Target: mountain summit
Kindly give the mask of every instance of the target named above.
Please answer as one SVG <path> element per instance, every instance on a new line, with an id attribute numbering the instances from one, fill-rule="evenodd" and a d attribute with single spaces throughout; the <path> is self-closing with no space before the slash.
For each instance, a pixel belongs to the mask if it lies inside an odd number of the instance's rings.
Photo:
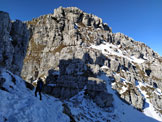
<path id="1" fill-rule="evenodd" d="M 0 63 L 3 64 L 1 69 L 5 69 L 10 71 L 15 74 L 20 75 L 26 81 L 28 85 L 35 84 L 37 79 L 41 76 L 44 80 L 45 84 L 43 91 L 44 93 L 57 98 L 62 101 L 63 111 L 70 119 L 70 121 L 79 121 L 83 122 L 100 121 L 104 122 L 109 121 L 116 122 L 120 121 L 124 122 L 127 121 L 134 122 L 142 120 L 147 122 L 162 121 L 162 92 L 162 78 L 161 74 L 162 68 L 162 62 L 161 57 L 144 43 L 138 42 L 127 36 L 121 33 L 113 33 L 111 28 L 98 17 L 92 14 L 86 13 L 75 7 L 70 7 L 66 8 L 60 7 L 55 9 L 53 14 L 44 15 L 25 22 L 18 21 L 11 22 L 7 13 L 0 12 L 0 18 L 4 18 L 0 21 L 1 33 L 0 38 L 2 47 L 0 50 Z M 2 70 L 2 79 L 6 79 L 5 75 L 6 71 Z M 4 89 L 5 82 L 0 81 L 0 86 Z M 6 29 L 4 25 L 7 25 L 8 29 Z M 50 98 L 49 102 L 54 98 Z M 19 60 L 20 64 L 16 62 Z M 0 115 L 1 118 L 3 112 Z"/>

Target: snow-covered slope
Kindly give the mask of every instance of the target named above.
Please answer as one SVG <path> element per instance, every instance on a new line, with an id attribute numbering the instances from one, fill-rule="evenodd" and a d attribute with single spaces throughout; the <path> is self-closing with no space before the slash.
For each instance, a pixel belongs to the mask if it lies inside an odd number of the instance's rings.
<path id="1" fill-rule="evenodd" d="M 107 88 L 109 93 L 113 94 L 114 101 L 113 106 L 114 107 L 106 108 L 101 108 L 96 105 L 89 97 L 84 95 L 84 91 L 81 92 L 77 95 L 72 98 L 68 101 L 66 102 L 71 110 L 71 112 L 77 122 L 155 122 L 162 121 L 162 117 L 161 117 L 156 113 L 154 109 L 149 109 L 150 112 L 152 112 L 152 115 L 145 114 L 147 113 L 145 112 L 143 113 L 139 111 L 132 106 L 127 104 L 122 100 L 119 97 L 115 91 L 111 87 L 111 80 L 108 75 L 103 74 L 98 78 L 105 80 L 107 83 Z M 151 107 L 151 104 L 150 105 Z"/>
<path id="2" fill-rule="evenodd" d="M 155 108 L 152 104 L 149 99 L 149 95 L 148 97 L 147 92 L 142 88 L 147 88 L 145 87 L 150 86 L 148 84 L 140 82 L 139 82 L 135 84 L 137 85 L 137 87 L 140 91 L 144 97 L 145 99 L 145 104 L 144 108 L 145 106 L 143 113 L 144 111 L 144 114 L 153 118 L 154 118 L 159 121 L 162 121 L 162 116 Z M 156 91 L 158 91 L 158 94 L 161 94 L 161 90 L 157 88 Z"/>
<path id="3" fill-rule="evenodd" d="M 6 79 L 3 85 L 4 89 L 0 89 L 0 122 L 46 122 L 69 122 L 70 118 L 63 113 L 63 102 L 56 98 L 43 94 L 43 100 L 41 101 L 39 100 L 39 96 L 37 97 L 34 96 L 34 89 L 33 91 L 26 88 L 24 81 L 19 77 L 6 70 L 3 70 L 0 77 Z M 71 115 L 75 120 L 77 122 L 135 122 L 140 122 L 138 121 L 147 122 L 155 122 L 162 121 L 162 117 L 156 110 L 149 100 L 147 94 L 143 88 L 148 84 L 137 81 L 136 86 L 141 93 L 144 97 L 145 101 L 145 105 L 142 113 L 136 109 L 122 100 L 119 96 L 116 91 L 112 89 L 113 84 L 109 76 L 103 73 L 103 74 L 97 77 L 107 82 L 107 92 L 112 94 L 114 99 L 113 106 L 108 108 L 101 108 L 96 105 L 90 97 L 84 94 L 84 89 L 76 95 L 70 99 L 64 102 L 68 107 L 70 109 Z M 125 54 L 116 46 L 106 43 L 96 46 L 90 46 L 96 49 L 101 50 L 104 55 L 115 55 L 120 57 L 124 57 L 132 62 L 139 63 L 139 64 L 145 61 L 142 59 L 137 59 L 129 56 Z M 120 92 L 122 93 L 126 91 L 128 87 L 123 86 Z M 160 90 L 156 89 L 157 94 L 162 94 Z M 123 78 L 122 82 L 126 84 L 127 80 Z M 101 68 L 108 68 L 106 65 Z"/>
<path id="4" fill-rule="evenodd" d="M 63 103 L 59 100 L 53 97 L 43 94 L 43 100 L 41 101 L 40 102 L 39 98 L 34 96 L 34 91 L 27 89 L 25 85 L 23 80 L 17 76 L 9 72 L 3 71 L 1 77 L 6 79 L 6 80 L 3 86 L 7 91 L 3 90 L 0 90 L 0 122 L 46 122 L 68 122 L 70 121 L 69 117 L 64 114 L 62 105 Z M 159 116 L 154 109 L 150 109 L 152 108 L 150 103 L 149 102 L 150 107 L 146 108 L 143 113 L 137 110 L 130 105 L 126 104 L 125 102 L 121 100 L 114 90 L 112 90 L 111 85 L 111 80 L 108 75 L 103 74 L 97 78 L 104 79 L 107 83 L 107 88 L 109 93 L 113 94 L 114 102 L 113 101 L 113 106 L 108 108 L 101 108 L 96 105 L 89 97 L 89 96 L 84 95 L 84 90 L 69 100 L 65 102 L 70 109 L 72 115 L 76 122 L 97 122 L 95 121 L 102 122 L 138 122 L 140 121 L 145 122 L 155 122 L 162 121 L 162 117 Z M 16 81 L 15 84 L 11 81 L 13 80 L 11 76 L 11 75 L 15 77 Z M 153 114 L 147 114 L 149 113 L 147 112 L 151 113 Z"/>
<path id="5" fill-rule="evenodd" d="M 75 7 L 70 7 L 66 8 L 60 7 L 52 14 L 45 15 L 40 17 L 24 23 L 19 21 L 11 22 L 7 13 L 1 12 L 2 21 L 0 21 L 0 25 L 8 25 L 8 29 L 7 26 L 2 27 L 3 33 L 1 46 L 0 50 L 1 54 L 0 65 L 11 71 L 11 72 L 3 70 L 2 74 L 0 68 L 0 122 L 57 122 L 59 121 L 64 122 L 68 121 L 77 122 L 136 122 L 140 121 L 147 122 L 153 122 L 162 121 L 162 118 L 160 112 L 162 113 L 162 86 L 161 82 L 162 60 L 158 54 L 141 42 L 137 42 L 122 33 L 113 33 L 110 27 L 106 24 L 102 22 L 102 19 L 94 15 L 86 13 Z M 39 77 L 46 76 L 49 78 L 44 92 L 53 95 L 66 98 L 73 96 L 70 100 L 62 101 L 53 97 L 43 94 L 43 100 L 41 101 L 34 96 L 34 91 L 27 89 L 23 80 L 14 74 L 19 74 L 22 68 L 21 75 L 26 81 L 36 80 Z M 59 69 L 61 73 L 57 77 L 51 76 L 51 70 L 57 70 Z M 106 96 L 106 86 L 109 94 L 111 97 Z M 88 92 L 84 96 L 84 86 Z M 113 83 L 111 83 L 110 77 L 114 78 Z M 101 104 L 105 104 L 104 108 L 101 108 Z M 29 37 L 31 37 L 28 45 L 27 44 Z M 27 24 L 28 29 L 25 27 L 25 23 Z M 101 103 L 98 107 L 96 103 Z M 88 90 L 88 85 L 91 87 Z M 30 36 L 28 32 L 30 29 Z M 103 95 L 105 98 L 101 99 Z M 150 85 L 148 89 L 148 84 Z"/>
<path id="6" fill-rule="evenodd" d="M 149 108 L 149 111 L 153 113 L 152 115 L 149 115 L 145 113 L 145 110 L 144 113 L 138 111 L 130 105 L 125 104 L 116 94 L 116 93 L 113 89 L 112 91 L 111 80 L 106 75 L 102 75 L 101 78 L 107 81 L 107 88 L 109 91 L 109 93 L 112 93 L 114 97 L 115 101 L 114 99 L 114 113 L 118 115 L 119 115 L 119 116 L 123 122 L 136 122 L 140 121 L 145 122 L 153 122 L 162 121 L 162 117 L 157 114 L 159 113 L 156 113 L 154 109 Z M 152 106 L 152 105 L 150 102 L 147 107 Z M 146 97 L 145 99 L 147 99 Z"/>
<path id="7" fill-rule="evenodd" d="M 138 118 L 143 118 L 144 114 L 149 117 L 154 119 L 156 120 L 149 119 L 146 121 L 162 121 L 162 117 L 160 113 L 157 108 L 155 108 L 151 102 L 148 95 L 146 94 L 151 94 L 147 92 L 148 86 L 152 89 L 154 89 L 153 91 L 160 95 L 162 94 L 160 89 L 158 88 L 154 88 L 143 81 L 143 82 L 136 80 L 136 85 L 134 86 L 133 82 L 128 81 L 119 73 L 115 73 L 114 75 L 118 76 L 121 80 L 123 85 L 120 91 L 118 91 L 119 95 L 119 96 L 117 96 L 115 95 L 115 91 L 114 91 L 110 88 L 117 83 L 115 82 L 110 84 L 109 78 L 103 75 L 104 76 L 103 80 L 106 80 L 108 82 L 108 87 L 109 91 L 107 92 L 114 94 L 114 99 L 115 97 L 114 103 L 114 107 L 117 111 L 117 113 L 123 120 L 124 121 L 128 120 L 133 121 L 139 121 L 135 119 Z M 118 46 L 104 41 L 102 44 L 98 45 L 91 45 L 90 49 L 91 48 L 96 49 L 102 52 L 103 55 L 111 57 L 111 56 L 115 56 L 124 58 L 128 60 L 134 64 L 135 62 L 138 66 L 139 65 L 146 62 L 145 61 L 148 59 L 138 58 L 134 57 L 136 56 L 130 56 L 127 50 L 121 50 L 120 45 L 118 45 Z M 120 100 L 119 97 L 121 94 L 127 91 L 129 87 L 127 84 L 127 83 L 132 85 L 138 89 L 142 95 L 144 99 L 144 104 L 143 113 L 138 112 L 129 106 L 130 105 L 123 104 L 123 101 Z M 110 68 L 106 66 L 102 66 L 102 69 L 108 69 Z M 123 112 L 124 113 L 128 113 L 123 116 L 124 114 L 119 115 Z M 126 73 L 125 69 L 124 71 L 123 69 L 122 72 Z M 141 116 L 137 117 L 139 113 L 139 115 Z M 146 74 L 145 76 L 147 77 Z M 136 115 L 135 117 L 133 116 Z M 121 117 L 122 116 L 124 117 Z"/>
<path id="8" fill-rule="evenodd" d="M 62 102 L 55 98 L 44 94 L 42 96 L 42 101 L 39 100 L 39 96 L 37 97 L 34 96 L 34 91 L 32 91 L 26 88 L 26 87 L 23 80 L 19 77 L 7 71 L 3 71 L 1 77 L 6 79 L 6 80 L 3 86 L 7 91 L 3 90 L 0 89 L 0 122 L 69 122 L 69 117 L 64 114 L 63 111 Z M 11 74 L 16 80 L 15 85 L 14 82 L 13 84 Z"/>

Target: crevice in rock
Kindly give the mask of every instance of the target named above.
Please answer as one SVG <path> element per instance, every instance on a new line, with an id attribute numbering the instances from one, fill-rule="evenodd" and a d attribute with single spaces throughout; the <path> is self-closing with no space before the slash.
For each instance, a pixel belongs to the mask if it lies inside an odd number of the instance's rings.
<path id="1" fill-rule="evenodd" d="M 151 69 L 146 69 L 145 71 L 148 77 L 149 75 L 150 77 L 150 75 L 152 71 Z"/>

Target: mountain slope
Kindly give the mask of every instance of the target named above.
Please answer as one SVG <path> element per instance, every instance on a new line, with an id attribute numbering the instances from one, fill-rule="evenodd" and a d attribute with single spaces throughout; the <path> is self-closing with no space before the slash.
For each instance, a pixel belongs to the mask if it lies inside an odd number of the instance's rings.
<path id="1" fill-rule="evenodd" d="M 34 91 L 32 91 L 26 88 L 24 81 L 19 77 L 10 73 L 9 75 L 8 71 L 3 70 L 1 74 L 1 80 L 4 79 L 5 81 L 2 88 L 7 90 L 5 91 L 1 89 L 0 90 L 0 121 L 3 122 L 45 122 L 43 121 L 52 122 L 50 121 L 57 122 L 57 121 L 64 122 L 69 122 L 69 117 L 64 114 L 63 113 L 63 109 L 62 102 L 55 98 L 50 96 L 46 95 L 43 94 L 43 100 L 41 101 L 40 102 L 39 98 L 34 96 Z M 15 78 L 15 85 L 12 81 L 13 78 Z M 13 77 L 10 76 L 12 75 Z"/>
<path id="2" fill-rule="evenodd" d="M 144 97 L 135 86 L 136 81 L 144 82 L 148 84 L 153 87 L 153 90 L 157 88 L 161 90 L 162 86 L 162 78 L 161 74 L 162 66 L 161 57 L 144 43 L 138 42 L 127 36 L 121 33 L 113 33 L 111 29 L 107 24 L 102 22 L 102 19 L 92 14 L 88 14 L 79 9 L 75 7 L 71 7 L 65 8 L 62 7 L 55 9 L 53 14 L 44 15 L 27 22 L 26 23 L 31 33 L 28 50 L 24 62 L 23 69 L 21 73 L 22 77 L 27 81 L 31 83 L 39 77 L 42 76 L 48 77 L 51 70 L 60 70 L 62 73 L 56 81 L 56 85 L 57 84 L 61 85 L 60 81 L 64 84 L 71 84 L 81 86 L 81 90 L 87 83 L 88 77 L 93 77 L 101 72 L 101 67 L 106 66 L 108 67 L 104 72 L 110 76 L 114 77 L 115 81 L 118 82 L 123 78 L 131 83 L 130 89 L 126 93 L 122 93 L 121 96 L 124 100 L 138 109 L 143 110 L 144 102 Z M 156 108 L 160 111 L 162 110 L 162 106 L 161 95 L 154 94 L 150 88 L 147 92 L 151 95 L 150 100 Z M 54 91 L 51 87 L 52 91 L 48 90 L 48 93 L 55 96 L 71 97 L 79 90 L 74 90 L 74 92 L 71 92 L 66 95 L 66 91 L 63 86 L 58 88 L 54 88 L 57 91 L 57 96 Z M 62 68 L 61 65 L 67 66 L 66 62 L 72 64 L 67 67 L 69 67 L 78 69 L 75 71 L 70 73 L 66 72 L 63 72 L 66 68 Z M 78 74 L 74 72 L 82 72 L 83 79 L 80 81 L 73 76 Z M 88 72 L 83 68 L 77 68 L 78 63 L 87 68 Z M 72 90 L 72 85 L 67 85 L 65 86 L 69 87 L 68 91 Z M 119 91 L 120 85 L 124 84 L 117 84 L 116 90 Z M 62 75 L 66 74 L 66 78 Z M 75 84 L 74 79 L 78 83 Z M 64 91 L 65 95 L 60 91 Z M 65 65 L 60 63 L 65 62 Z M 66 69 L 69 70 L 71 69 L 69 68 Z M 68 61 L 73 60 L 75 61 Z"/>
<path id="3" fill-rule="evenodd" d="M 113 33 L 111 29 L 107 24 L 102 22 L 102 19 L 92 14 L 88 14 L 75 7 L 70 7 L 66 8 L 60 7 L 55 9 L 53 14 L 45 15 L 23 23 L 22 21 L 11 22 L 7 13 L 0 12 L 0 18 L 3 18 L 0 24 L 2 28 L 0 37 L 1 41 L 0 56 L 0 70 L 4 70 L 1 72 L 0 87 L 1 100 L 0 105 L 2 109 L 0 112 L 0 120 L 5 121 L 45 121 L 49 122 L 58 121 L 112 121 L 117 122 L 134 121 L 134 122 L 142 120 L 147 122 L 162 121 L 161 112 L 162 114 L 162 78 L 161 74 L 162 68 L 162 61 L 160 56 L 145 44 L 138 42 L 127 36 L 121 33 Z M 38 77 L 42 77 L 45 83 L 43 91 L 44 92 L 43 101 L 39 101 L 39 98 L 35 98 L 33 91 L 26 88 L 23 80 L 14 74 L 20 75 L 20 71 L 23 79 L 30 83 L 35 84 Z M 30 39 L 28 45 L 29 32 L 30 30 Z M 4 25 L 8 25 L 8 29 L 4 28 Z"/>
<path id="4" fill-rule="evenodd" d="M 3 89 L 4 90 L 0 89 L 1 98 L 0 105 L 1 110 L 0 113 L 0 121 L 13 122 L 27 122 L 31 121 L 38 122 L 55 122 L 59 121 L 64 122 L 68 122 L 70 121 L 69 117 L 64 114 L 63 113 L 63 104 L 60 100 L 50 96 L 43 94 L 43 99 L 41 102 L 38 97 L 37 99 L 34 95 L 34 91 L 27 89 L 22 79 L 15 75 L 14 75 L 8 71 L 3 70 L 1 74 L 1 79 L 5 79 L 5 81 L 3 85 Z M 162 120 L 162 118 L 158 118 L 157 119 L 155 115 L 151 116 L 156 119 L 149 118 L 131 106 L 122 101 L 116 94 L 115 91 L 111 90 L 111 79 L 107 76 L 104 74 L 98 77 L 107 81 L 107 85 L 109 92 L 113 94 L 114 99 L 113 107 L 107 108 L 101 108 L 96 105 L 87 95 L 84 95 L 84 90 L 70 99 L 63 102 L 70 108 L 71 114 L 71 116 L 78 122 L 83 122 L 87 121 L 89 122 L 100 121 L 105 122 L 109 121 L 114 122 L 126 122 L 124 121 L 131 122 L 135 122 L 139 121 L 148 122 L 156 122 L 158 121 L 154 119 Z M 13 77 L 16 79 L 15 84 L 12 81 Z M 152 113 L 155 111 L 151 111 Z M 4 89 L 5 87 L 6 91 Z"/>
<path id="5" fill-rule="evenodd" d="M 96 122 L 94 121 L 105 122 L 109 121 L 112 122 L 136 122 L 140 121 L 145 122 L 153 122 L 162 121 L 162 118 L 158 116 L 158 114 L 153 110 L 149 111 L 152 113 L 152 116 L 148 117 L 139 111 L 138 111 L 130 105 L 126 104 L 125 102 L 121 100 L 114 90 L 111 89 L 111 83 L 112 79 L 104 74 L 100 75 L 102 76 L 98 76 L 102 79 L 106 80 L 107 82 L 107 87 L 109 91 L 108 92 L 113 94 L 114 99 L 113 106 L 112 108 L 107 108 L 109 109 L 103 108 L 99 108 L 101 107 L 96 106 L 96 104 L 91 101 L 87 96 L 85 97 L 83 92 L 81 92 L 77 95 L 71 98 L 67 103 L 69 106 L 74 117 L 77 121 L 82 122 L 88 121 L 89 122 Z"/>

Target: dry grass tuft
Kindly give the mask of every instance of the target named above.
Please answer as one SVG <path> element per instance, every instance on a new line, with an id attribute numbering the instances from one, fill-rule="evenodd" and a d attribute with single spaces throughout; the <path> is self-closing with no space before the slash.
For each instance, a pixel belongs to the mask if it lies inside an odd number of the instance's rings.
<path id="1" fill-rule="evenodd" d="M 62 49 L 66 47 L 66 44 L 65 46 L 62 42 L 60 45 L 53 50 L 51 51 L 54 55 L 55 54 L 58 52 L 60 53 Z"/>

